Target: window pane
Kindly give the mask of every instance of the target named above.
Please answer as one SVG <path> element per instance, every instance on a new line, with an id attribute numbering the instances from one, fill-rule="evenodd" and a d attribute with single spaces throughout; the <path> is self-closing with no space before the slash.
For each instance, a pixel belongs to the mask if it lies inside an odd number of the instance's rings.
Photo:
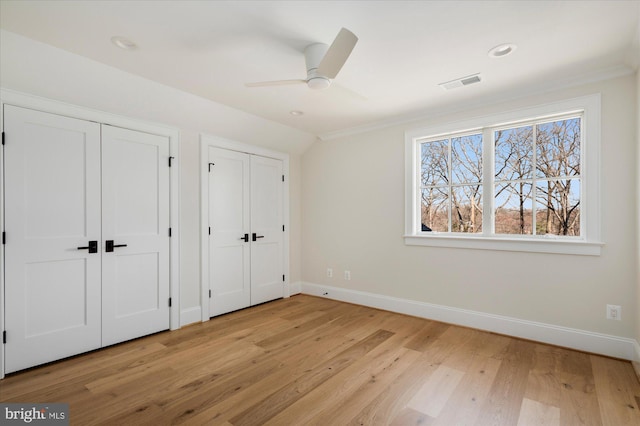
<path id="1" fill-rule="evenodd" d="M 536 228 L 538 234 L 542 235 L 546 234 L 570 236 L 580 236 L 580 179 L 569 179 L 567 180 L 556 180 L 538 181 L 536 188 L 537 207 L 536 216 Z"/>
<path id="2" fill-rule="evenodd" d="M 496 184 L 495 189 L 495 234 L 523 234 L 532 235 L 532 230 L 533 215 L 532 208 L 532 184 L 523 182 L 514 182 L 510 183 Z"/>
<path id="3" fill-rule="evenodd" d="M 448 206 L 448 188 L 436 187 L 422 189 L 421 223 L 423 231 L 429 231 L 448 232 L 449 228 L 448 223 L 449 219 Z"/>
<path id="4" fill-rule="evenodd" d="M 495 147 L 495 176 L 496 180 L 509 180 L 528 179 L 532 178 L 533 140 L 533 126 L 525 126 L 523 127 L 499 130 L 494 133 Z"/>
<path id="5" fill-rule="evenodd" d="M 557 177 L 580 176 L 580 119 L 578 118 L 571 119 L 541 124 L 537 126 L 536 154 L 537 156 L 537 176 L 542 177 Z"/>
<path id="6" fill-rule="evenodd" d="M 453 133 L 442 135 L 430 142 L 427 136 L 420 141 L 420 174 L 419 179 L 421 232 L 464 233 L 493 235 L 537 235 L 580 236 L 581 172 L 581 118 L 568 115 L 561 117 L 523 121 L 508 128 L 494 126 L 474 134 Z M 494 165 L 493 176 L 483 176 L 484 143 L 494 143 L 494 158 L 488 161 Z M 495 180 L 490 184 L 491 192 L 483 194 L 484 179 Z M 491 229 L 483 229 L 483 224 L 490 216 L 493 221 Z M 489 217 L 483 218 L 485 201 L 494 209 L 485 211 Z M 484 133 L 492 135 L 492 141 L 483 141 Z"/>
<path id="7" fill-rule="evenodd" d="M 452 188 L 452 196 L 451 194 L 452 206 L 452 232 L 457 232 L 474 233 L 482 231 L 482 185 L 466 185 Z"/>
<path id="8" fill-rule="evenodd" d="M 452 183 L 474 183 L 482 181 L 482 134 L 476 134 L 462 137 L 456 137 L 451 139 L 451 164 L 452 168 L 451 172 Z"/>
<path id="9" fill-rule="evenodd" d="M 448 184 L 448 140 L 443 140 L 439 141 L 427 142 L 421 144 L 421 178 L 422 186 L 428 186 Z"/>

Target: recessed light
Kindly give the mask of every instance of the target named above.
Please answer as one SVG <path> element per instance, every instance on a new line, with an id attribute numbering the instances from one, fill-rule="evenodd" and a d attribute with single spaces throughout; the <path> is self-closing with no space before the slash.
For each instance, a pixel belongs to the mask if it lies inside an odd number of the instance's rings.
<path id="1" fill-rule="evenodd" d="M 111 42 L 116 46 L 124 50 L 134 50 L 138 47 L 136 43 L 124 37 L 120 36 L 115 36 L 111 38 Z"/>
<path id="2" fill-rule="evenodd" d="M 506 56 L 510 54 L 517 49 L 517 45 L 510 43 L 506 43 L 497 46 L 489 50 L 488 56 L 492 58 L 498 58 Z"/>
<path id="3" fill-rule="evenodd" d="M 297 110 L 293 110 L 289 112 L 292 116 L 300 116 L 304 115 L 304 112 L 302 111 Z"/>

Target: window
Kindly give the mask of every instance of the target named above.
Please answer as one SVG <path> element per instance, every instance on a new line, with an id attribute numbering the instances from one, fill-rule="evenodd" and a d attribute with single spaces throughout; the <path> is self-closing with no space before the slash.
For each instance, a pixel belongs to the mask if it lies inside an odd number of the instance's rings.
<path id="1" fill-rule="evenodd" d="M 443 138 L 438 138 L 420 142 L 421 162 L 420 168 L 421 190 L 421 232 L 468 232 L 473 233 L 482 231 L 482 156 L 483 144 L 482 133 L 473 133 L 465 135 L 458 134 Z"/>
<path id="2" fill-rule="evenodd" d="M 574 117 L 556 118 L 552 121 L 533 122 L 529 124 L 493 130 L 494 152 L 494 234 L 503 234 L 580 236 L 580 202 L 581 198 L 580 181 L 580 159 L 582 114 Z"/>
<path id="3" fill-rule="evenodd" d="M 406 132 L 406 226 L 405 243 L 413 245 L 423 245 L 598 255 L 602 244 L 599 240 L 599 178 L 598 174 L 600 98 L 596 95 L 569 101 L 447 125 Z"/>

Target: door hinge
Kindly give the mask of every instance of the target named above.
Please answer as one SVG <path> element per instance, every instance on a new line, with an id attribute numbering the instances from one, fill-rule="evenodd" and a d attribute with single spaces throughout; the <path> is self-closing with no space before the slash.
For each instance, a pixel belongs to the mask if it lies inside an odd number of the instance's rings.
<path id="1" fill-rule="evenodd" d="M 282 182 L 286 181 L 285 180 L 285 176 L 283 174 L 282 176 Z"/>
<path id="2" fill-rule="evenodd" d="M 171 296 L 168 300 L 168 306 L 171 307 L 172 305 L 172 300 Z"/>
<path id="3" fill-rule="evenodd" d="M 2 244 L 5 245 L 6 243 L 6 232 L 3 231 L 2 234 Z"/>
<path id="4" fill-rule="evenodd" d="M 209 227 L 208 230 L 209 235 L 211 235 L 211 227 Z"/>
<path id="5" fill-rule="evenodd" d="M 171 167 L 172 167 L 172 159 L 176 158 L 172 156 L 169 156 L 168 161 L 168 166 Z"/>
<path id="6" fill-rule="evenodd" d="M 282 226 L 282 231 L 285 232 L 285 225 Z"/>
<path id="7" fill-rule="evenodd" d="M 212 292 L 210 288 L 209 290 L 209 298 L 213 297 L 212 296 Z"/>
<path id="8" fill-rule="evenodd" d="M 5 133 L 3 130 L 2 135 L 2 145 L 5 145 Z"/>
<path id="9" fill-rule="evenodd" d="M 4 330 L 2 334 L 2 338 L 3 342 L 1 343 L 6 344 L 7 342 L 7 337 L 6 339 L 7 333 L 6 335 L 6 330 Z"/>
<path id="10" fill-rule="evenodd" d="M 211 166 L 216 164 L 214 163 L 208 163 L 208 171 L 211 172 Z"/>
<path id="11" fill-rule="evenodd" d="M 172 235 L 172 228 L 169 228 L 168 231 L 168 236 L 171 237 Z"/>
<path id="12" fill-rule="evenodd" d="M 285 282 L 285 275 L 282 276 L 283 282 Z"/>

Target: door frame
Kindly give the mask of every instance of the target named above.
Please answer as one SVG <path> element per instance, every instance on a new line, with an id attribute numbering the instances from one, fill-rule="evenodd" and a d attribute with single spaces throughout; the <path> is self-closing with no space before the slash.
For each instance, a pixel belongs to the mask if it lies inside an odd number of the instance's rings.
<path id="1" fill-rule="evenodd" d="M 253 145 L 201 133 L 200 138 L 200 201 L 201 205 L 200 216 L 200 231 L 201 255 L 200 259 L 201 268 L 200 275 L 201 297 L 201 317 L 203 322 L 209 321 L 209 288 L 208 284 L 209 270 L 208 261 L 209 257 L 208 234 L 208 208 L 209 204 L 208 189 L 209 172 L 208 151 L 210 147 L 225 149 L 238 152 L 281 160 L 283 165 L 284 184 L 283 191 L 283 223 L 285 227 L 283 247 L 283 271 L 285 278 L 283 285 L 283 298 L 290 298 L 290 205 L 289 182 L 289 154 Z"/>
<path id="2" fill-rule="evenodd" d="M 6 104 L 99 123 L 167 137 L 170 143 L 170 156 L 173 157 L 170 172 L 170 181 L 169 190 L 171 239 L 170 244 L 170 295 L 172 302 L 170 310 L 170 330 L 180 329 L 180 258 L 179 183 L 180 169 L 179 144 L 180 134 L 179 129 L 161 124 L 134 119 L 106 112 L 69 104 L 62 102 L 8 89 L 0 88 L 0 128 L 4 133 L 4 105 Z M 0 219 L 1 231 L 5 231 L 4 204 L 4 150 L 0 148 Z M 4 307 L 6 302 L 4 298 L 5 288 L 4 274 L 0 274 L 0 305 L 3 309 L 0 318 L 0 332 L 5 329 Z M 4 344 L 0 351 L 0 379 L 4 378 L 5 367 Z M 4 271 L 4 245 L 0 243 L 0 270 Z"/>

